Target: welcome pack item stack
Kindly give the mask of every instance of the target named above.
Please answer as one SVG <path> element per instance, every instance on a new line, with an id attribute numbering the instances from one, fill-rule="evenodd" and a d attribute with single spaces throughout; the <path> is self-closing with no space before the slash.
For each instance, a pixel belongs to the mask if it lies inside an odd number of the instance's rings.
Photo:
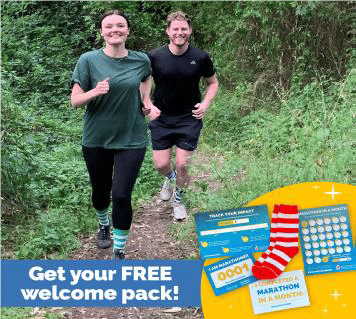
<path id="1" fill-rule="evenodd" d="M 347 205 L 341 205 L 316 208 L 298 211 L 298 207 L 294 205 L 275 205 L 270 223 L 266 205 L 239 208 L 231 210 L 195 213 L 196 228 L 202 259 L 226 257 L 222 260 L 203 267 L 216 297 L 248 285 L 253 309 L 255 314 L 306 306 L 310 305 L 308 294 L 303 271 L 299 270 L 283 273 L 286 267 L 299 250 L 298 238 L 301 237 L 301 247 L 306 275 L 345 271 L 351 271 L 356 269 L 356 250 L 353 246 L 349 215 Z M 287 281 L 293 282 L 289 286 L 283 285 L 284 289 L 290 287 L 291 291 L 284 293 L 280 289 L 277 283 Z M 264 252 L 256 261 L 253 256 L 253 252 Z"/>

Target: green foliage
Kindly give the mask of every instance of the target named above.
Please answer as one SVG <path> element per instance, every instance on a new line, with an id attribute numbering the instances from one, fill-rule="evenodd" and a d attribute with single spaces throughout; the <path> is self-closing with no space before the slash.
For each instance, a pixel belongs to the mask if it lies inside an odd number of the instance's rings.
<path id="1" fill-rule="evenodd" d="M 34 234 L 24 234 L 20 240 L 24 242 L 19 242 L 20 249 L 17 254 L 17 259 L 34 259 L 40 256 L 45 256 L 49 259 L 58 259 L 59 256 L 65 256 L 66 252 L 79 247 L 79 243 L 76 236 L 80 230 L 79 227 L 79 223 L 75 220 L 79 218 L 75 215 L 75 210 L 69 211 L 64 211 L 61 209 L 52 209 L 48 212 L 38 211 L 37 222 L 40 226 L 35 230 Z"/>
<path id="2" fill-rule="evenodd" d="M 107 9 L 118 8 L 124 10 L 133 21 L 129 46 L 133 49 L 146 49 L 142 46 L 144 35 L 152 42 L 144 42 L 154 46 L 162 41 L 162 30 L 152 27 L 152 23 L 164 23 L 160 16 L 170 9 L 169 4 L 159 4 L 160 9 L 168 8 L 160 12 L 159 7 L 139 2 L 65 2 L 16 1 L 1 3 L 2 27 L 2 192 L 16 199 L 22 209 L 21 214 L 3 216 L 2 238 L 6 238 L 5 247 L 17 247 L 17 258 L 23 259 L 46 258 L 64 258 L 72 248 L 78 246 L 77 233 L 92 231 L 96 224 L 94 211 L 91 207 L 91 197 L 87 171 L 81 153 L 81 137 L 83 112 L 70 110 L 68 99 L 71 73 L 80 54 L 101 46 L 99 34 L 95 24 L 101 13 Z M 133 196 L 133 202 L 149 198 L 158 187 L 160 178 L 152 168 L 151 150 L 148 150 Z M 141 7 L 146 12 L 142 16 Z"/>
<path id="3" fill-rule="evenodd" d="M 59 2 L 29 1 L 27 2 L 2 2 L 2 46 L 3 74 L 10 87 L 16 87 L 15 93 L 17 98 L 22 102 L 30 96 L 36 99 L 38 110 L 50 106 L 56 108 L 63 107 L 68 93 L 70 74 L 74 66 L 77 46 L 82 46 L 84 50 L 90 50 L 91 24 L 87 22 L 80 13 L 81 5 L 76 2 L 69 2 L 64 5 Z M 87 29 L 88 33 L 75 32 L 79 27 Z"/>
<path id="4" fill-rule="evenodd" d="M 351 2 L 295 1 L 227 1 L 219 2 L 215 1 L 197 2 L 178 2 L 176 6 L 188 12 L 193 17 L 194 27 L 194 40 L 198 46 L 205 48 L 211 53 L 218 71 L 220 81 L 227 89 L 234 90 L 242 85 L 246 86 L 245 95 L 249 97 L 250 103 L 253 107 L 260 106 L 259 100 L 273 100 L 286 93 L 293 84 L 302 87 L 316 79 L 317 75 L 315 70 L 327 76 L 342 80 L 345 75 L 347 64 L 350 58 L 347 52 L 351 45 L 348 35 L 351 25 L 352 13 Z"/>
<path id="5" fill-rule="evenodd" d="M 34 127 L 34 119 L 30 116 L 21 108 L 19 104 L 14 103 L 11 95 L 3 85 L 2 96 L 2 106 L 1 110 L 2 122 L 2 146 L 1 150 L 2 164 L 1 176 L 2 178 L 2 191 L 10 194 L 20 200 L 23 204 L 31 198 L 30 194 L 24 198 L 18 195 L 25 194 L 26 186 L 31 181 L 32 175 L 38 168 L 33 162 L 34 155 L 29 149 L 29 145 L 33 144 L 31 137 L 31 132 Z"/>
<path id="6" fill-rule="evenodd" d="M 238 107 L 235 102 L 237 97 L 232 96 L 230 105 L 226 102 L 231 94 L 227 92 L 222 93 L 214 104 L 207 118 L 202 141 L 203 145 L 208 144 L 210 151 L 218 151 L 224 153 L 225 163 L 224 168 L 215 171 L 216 176 L 224 185 L 226 196 L 231 199 L 234 205 L 240 205 L 263 193 L 268 192 L 276 188 L 295 183 L 311 181 L 330 181 L 350 183 L 352 170 L 352 114 L 349 102 L 349 97 L 340 95 L 341 89 L 347 85 L 345 82 L 328 82 L 312 82 L 298 93 L 292 91 L 289 98 L 280 107 L 280 112 L 273 111 L 273 107 L 263 109 L 242 117 L 231 116 L 229 120 L 226 116 L 238 112 Z M 221 122 L 215 119 L 224 118 Z"/>
<path id="7" fill-rule="evenodd" d="M 95 24 L 100 14 L 107 9 L 121 9 L 128 15 L 132 23 L 128 47 L 135 50 L 147 51 L 166 42 L 165 21 L 168 11 L 185 10 L 193 19 L 193 44 L 211 53 L 222 88 L 204 123 L 201 147 L 205 152 L 223 153 L 224 165 L 211 161 L 212 177 L 222 185 L 217 189 L 210 189 L 207 181 L 197 182 L 198 192 L 191 192 L 189 206 L 193 209 L 214 209 L 240 206 L 263 193 L 282 186 L 305 181 L 331 181 L 350 182 L 352 170 L 351 125 L 355 109 L 354 104 L 355 71 L 351 53 L 351 2 L 201 1 L 64 1 L 1 1 L 2 80 L 2 192 L 15 199 L 21 207 L 21 212 L 2 216 L 2 238 L 6 246 L 16 250 L 17 258 L 64 258 L 78 243 L 76 237 L 80 233 L 92 231 L 95 226 L 95 215 L 90 203 L 90 186 L 80 147 L 83 111 L 70 110 L 68 99 L 71 73 L 80 54 L 102 46 Z M 152 150 L 148 149 L 133 195 L 134 203 L 147 199 L 158 190 L 160 178 L 154 170 L 151 157 Z M 177 228 L 178 234 L 192 236 L 191 228 L 185 225 Z"/>
<path id="8" fill-rule="evenodd" d="M 36 318 L 36 314 L 33 312 L 33 308 L 9 307 L 5 307 L 1 308 L 1 317 L 4 319 L 31 319 Z M 41 308 L 41 311 L 37 315 L 42 318 L 51 319 L 57 319 L 64 318 L 67 317 L 63 314 L 53 312 L 52 314 L 48 309 L 44 310 L 44 308 Z"/>

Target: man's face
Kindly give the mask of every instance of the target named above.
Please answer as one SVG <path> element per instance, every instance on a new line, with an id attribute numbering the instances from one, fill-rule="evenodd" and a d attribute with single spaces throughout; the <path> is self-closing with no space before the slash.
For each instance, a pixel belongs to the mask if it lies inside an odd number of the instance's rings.
<path id="1" fill-rule="evenodd" d="M 166 31 L 170 39 L 170 42 L 175 45 L 179 47 L 181 47 L 188 43 L 190 37 L 192 32 L 192 30 L 189 25 L 185 20 L 174 20 L 167 29 Z"/>

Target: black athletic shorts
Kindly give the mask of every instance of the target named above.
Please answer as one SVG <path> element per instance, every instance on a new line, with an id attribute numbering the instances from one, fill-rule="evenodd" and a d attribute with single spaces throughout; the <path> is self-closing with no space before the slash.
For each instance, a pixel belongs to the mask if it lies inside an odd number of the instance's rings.
<path id="1" fill-rule="evenodd" d="M 157 119 L 150 122 L 149 127 L 151 131 L 152 143 L 153 150 L 167 150 L 175 145 L 179 148 L 188 151 L 193 151 L 196 149 L 200 133 L 203 126 L 202 120 L 196 118 L 191 115 L 177 116 L 172 116 L 161 114 Z"/>

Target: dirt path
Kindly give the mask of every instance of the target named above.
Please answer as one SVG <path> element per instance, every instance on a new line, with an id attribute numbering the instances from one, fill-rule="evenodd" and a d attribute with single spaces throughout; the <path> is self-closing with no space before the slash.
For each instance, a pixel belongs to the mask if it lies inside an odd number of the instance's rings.
<path id="1" fill-rule="evenodd" d="M 190 256 L 195 255 L 198 259 L 198 252 L 191 242 L 181 241 L 176 241 L 170 234 L 170 227 L 173 221 L 172 213 L 172 202 L 163 202 L 156 196 L 151 202 L 144 205 L 139 206 L 135 214 L 127 244 L 127 259 L 132 260 L 165 259 L 185 259 Z M 74 319 L 133 319 L 139 318 L 150 319 L 164 319 L 177 318 L 198 319 L 203 318 L 201 308 L 95 308 L 66 308 L 63 312 L 67 318 Z M 96 247 L 95 238 L 96 234 L 81 238 L 81 249 L 73 253 L 69 258 L 78 260 L 83 259 L 111 259 L 111 248 L 103 250 Z"/>
<path id="2" fill-rule="evenodd" d="M 138 206 L 135 213 L 127 245 L 127 252 L 126 256 L 128 260 L 173 259 L 199 259 L 199 254 L 196 235 L 193 224 L 193 213 L 190 208 L 186 222 L 177 222 L 173 221 L 172 199 L 167 202 L 161 201 L 157 194 L 151 201 Z M 204 319 L 201 308 L 197 307 L 185 308 L 106 308 L 89 307 L 53 308 L 42 308 L 36 307 L 31 310 L 31 318 L 43 319 L 50 314 L 60 314 L 60 318 L 73 319 L 178 319 Z M 192 173 L 191 188 L 193 192 L 198 192 L 203 184 L 210 189 L 217 189 L 222 185 L 214 179 L 211 170 L 211 162 L 213 158 L 198 152 L 194 154 Z M 96 247 L 96 233 L 80 237 L 81 247 L 71 254 L 68 259 L 79 260 L 86 260 L 95 259 L 100 260 L 111 259 L 112 248 L 104 250 Z M 2 198 L 2 213 L 13 213 L 17 205 L 8 198 Z M 189 228 L 189 236 L 179 241 L 173 234 L 179 233 L 184 227 Z M 6 256 L 11 259 L 16 258 L 11 248 Z M 175 231 L 171 232 L 173 227 Z"/>
<path id="3" fill-rule="evenodd" d="M 177 223 L 179 228 L 182 224 L 173 220 L 172 199 L 167 202 L 160 200 L 157 194 L 148 204 L 140 205 L 135 213 L 127 244 L 127 252 L 126 256 L 128 260 L 171 259 L 195 259 L 199 258 L 199 254 L 197 246 L 194 242 L 195 231 L 193 231 L 190 239 L 179 241 L 172 237 L 171 227 L 172 223 Z M 186 319 L 203 319 L 202 308 L 89 308 L 81 307 L 79 308 L 68 308 L 58 309 L 69 319 L 137 319 L 141 318 L 148 319 L 171 319 L 175 318 Z M 81 248 L 70 256 L 70 259 L 111 259 L 111 248 L 105 250 L 101 250 L 96 247 L 95 238 L 96 234 L 81 238 Z M 193 172 L 192 185 L 198 181 L 215 182 L 210 179 L 212 173 L 204 171 L 198 174 Z M 199 166 L 206 163 L 206 158 L 201 158 L 200 154 L 196 154 L 193 163 Z M 193 218 L 190 213 L 186 222 L 190 222 Z"/>

